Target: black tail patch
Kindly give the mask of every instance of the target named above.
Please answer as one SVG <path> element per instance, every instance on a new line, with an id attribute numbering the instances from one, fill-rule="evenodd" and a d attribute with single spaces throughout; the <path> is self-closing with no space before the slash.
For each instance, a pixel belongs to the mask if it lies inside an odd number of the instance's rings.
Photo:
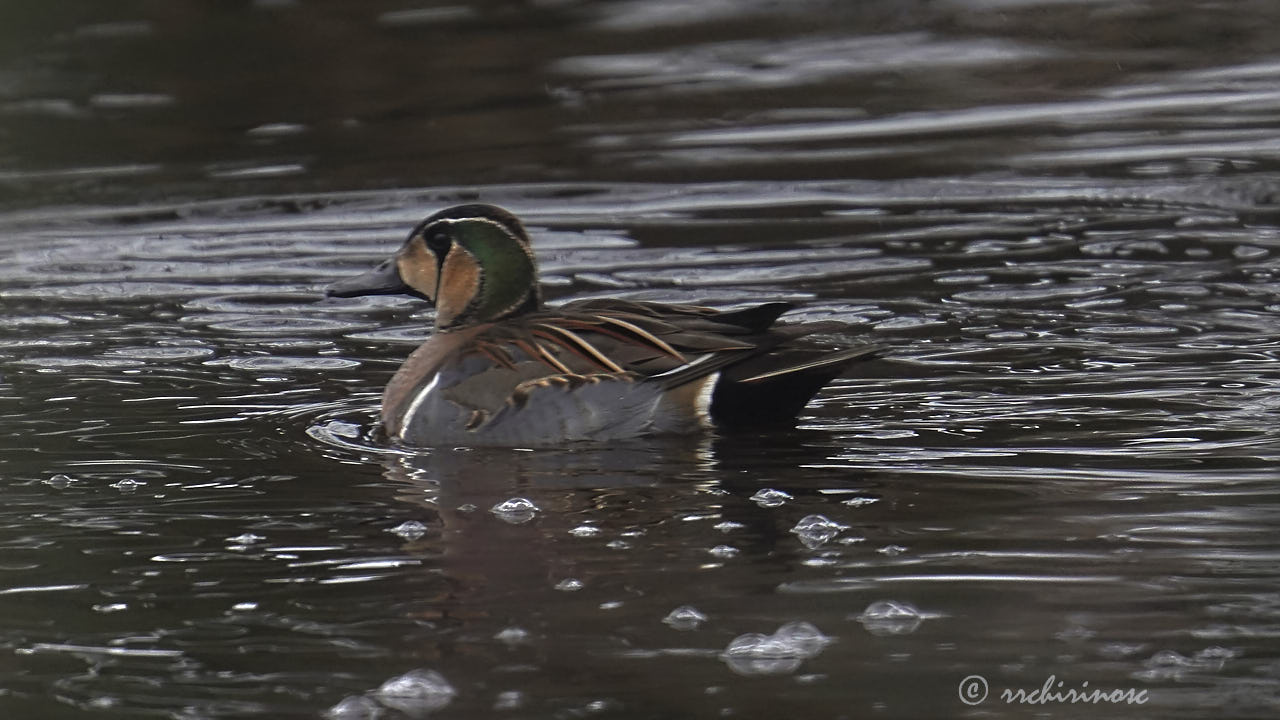
<path id="1" fill-rule="evenodd" d="M 731 366 L 723 371 L 712 395 L 711 414 L 717 424 L 732 428 L 790 425 L 813 396 L 830 381 L 842 375 L 849 365 L 879 356 L 884 350 L 883 346 L 870 345 L 836 352 L 811 349 L 790 349 L 774 352 Z"/>

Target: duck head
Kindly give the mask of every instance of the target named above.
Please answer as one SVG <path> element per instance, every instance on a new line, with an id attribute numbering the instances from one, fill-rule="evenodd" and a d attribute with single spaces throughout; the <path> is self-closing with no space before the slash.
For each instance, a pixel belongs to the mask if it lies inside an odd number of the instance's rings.
<path id="1" fill-rule="evenodd" d="M 539 309 L 542 301 L 538 285 L 536 264 L 528 236 L 517 217 L 499 207 L 482 204 L 468 204 L 449 208 L 433 214 L 416 226 L 400 249 L 390 258 L 368 273 L 334 283 L 327 288 L 326 295 L 332 297 L 350 297 L 384 294 L 406 294 L 426 300 L 436 307 L 436 328 L 445 330 L 499 320 Z"/>

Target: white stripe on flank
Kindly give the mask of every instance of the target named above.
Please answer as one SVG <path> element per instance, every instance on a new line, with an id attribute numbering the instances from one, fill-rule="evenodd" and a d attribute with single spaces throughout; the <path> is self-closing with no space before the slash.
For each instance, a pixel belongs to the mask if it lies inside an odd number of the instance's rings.
<path id="1" fill-rule="evenodd" d="M 702 386 L 699 390 L 695 403 L 696 412 L 699 419 L 703 425 L 708 427 L 712 425 L 711 410 L 712 397 L 716 386 L 720 378 L 720 372 L 715 372 L 706 377 Z"/>
<path id="2" fill-rule="evenodd" d="M 410 424 L 416 416 L 418 410 L 427 397 L 434 389 L 440 381 L 440 375 L 438 372 L 428 385 L 418 392 L 414 399 L 410 404 L 401 419 L 400 429 L 397 438 L 403 440 L 409 428 Z"/>

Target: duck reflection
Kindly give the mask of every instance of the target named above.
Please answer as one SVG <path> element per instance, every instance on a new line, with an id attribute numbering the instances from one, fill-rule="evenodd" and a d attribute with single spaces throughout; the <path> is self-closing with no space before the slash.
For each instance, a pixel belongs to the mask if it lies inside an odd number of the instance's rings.
<path id="1" fill-rule="evenodd" d="M 814 447 L 828 435 L 796 431 L 770 434 L 767 440 L 741 436 L 701 436 L 559 450 L 439 449 L 383 456 L 383 476 L 394 483 L 395 498 L 416 508 L 427 532 L 405 540 L 402 550 L 423 559 L 424 571 L 435 576 L 438 590 L 401 609 L 432 624 L 434 632 L 408 640 L 415 656 L 428 660 L 456 684 L 481 683 L 499 694 L 517 692 L 527 708 L 543 700 L 560 707 L 575 692 L 573 682 L 545 685 L 545 677 L 595 677 L 597 697 L 624 694 L 627 687 L 649 687 L 657 681 L 647 675 L 669 671 L 667 659 L 686 658 L 679 666 L 699 676 L 683 697 L 668 698 L 675 708 L 708 703 L 707 712 L 718 709 L 703 689 L 756 675 L 797 673 L 821 648 L 805 655 L 787 654 L 785 664 L 761 666 L 760 647 L 742 648 L 742 632 L 777 630 L 785 618 L 731 618 L 741 612 L 742 598 L 758 591 L 772 596 L 777 578 L 761 577 L 759 562 L 791 564 L 802 548 L 788 532 L 792 519 L 745 499 L 785 462 L 788 478 L 829 448 Z M 678 631 L 662 623 L 671 610 L 693 602 L 708 614 L 710 622 Z M 714 549 L 735 545 L 738 556 L 714 553 Z M 804 492 L 780 477 L 776 482 L 799 494 Z"/>

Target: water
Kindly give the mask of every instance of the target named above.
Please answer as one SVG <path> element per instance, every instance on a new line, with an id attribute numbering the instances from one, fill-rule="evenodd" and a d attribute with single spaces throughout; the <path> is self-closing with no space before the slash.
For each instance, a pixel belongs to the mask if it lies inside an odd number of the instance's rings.
<path id="1" fill-rule="evenodd" d="M 561 2 L 424 5 L 261 1 L 231 5 L 63 2 L 0 9 L 0 543 L 0 715 L 17 718 L 826 717 L 1256 718 L 1280 712 L 1280 489 L 1275 485 L 1280 401 L 1276 111 L 1280 104 L 1280 8 L 1272 3 L 991 1 L 909 2 Z M 730 306 L 775 298 L 800 303 L 795 320 L 835 319 L 893 350 L 822 392 L 792 433 L 664 439 L 566 451 L 394 450 L 376 438 L 376 399 L 392 370 L 425 335 L 430 311 L 406 298 L 321 299 L 319 289 L 384 257 L 418 219 L 446 204 L 478 198 L 507 206 L 529 222 L 551 299 L 615 296 Z M 1042 688 L 1146 691 L 1146 703 L 1006 703 L 1001 692 Z"/>

